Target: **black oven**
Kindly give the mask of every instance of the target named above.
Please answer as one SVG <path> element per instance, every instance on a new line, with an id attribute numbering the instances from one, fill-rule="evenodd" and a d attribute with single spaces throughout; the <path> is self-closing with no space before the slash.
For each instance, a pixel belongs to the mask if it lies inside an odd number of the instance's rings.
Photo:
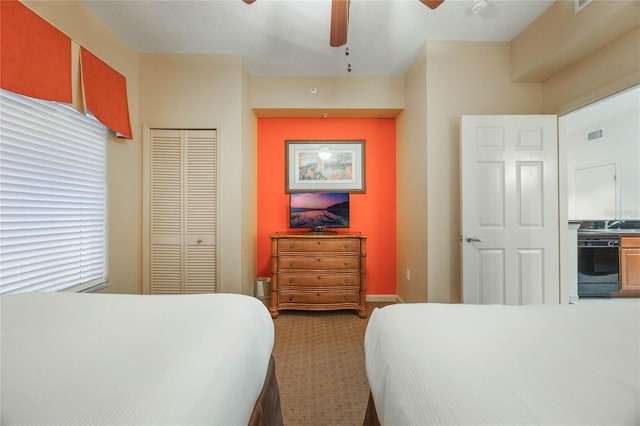
<path id="1" fill-rule="evenodd" d="M 619 235 L 586 235 L 578 233 L 578 296 L 585 297 L 606 297 L 612 294 L 620 291 L 619 276 Z"/>

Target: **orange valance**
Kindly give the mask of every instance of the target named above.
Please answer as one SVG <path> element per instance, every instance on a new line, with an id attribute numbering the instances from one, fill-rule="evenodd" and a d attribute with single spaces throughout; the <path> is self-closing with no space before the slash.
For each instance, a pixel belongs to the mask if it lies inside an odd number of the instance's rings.
<path id="1" fill-rule="evenodd" d="M 126 84 L 126 78 L 87 50 L 81 47 L 81 65 L 82 85 L 86 108 L 101 122 L 111 129 L 116 132 L 117 136 L 132 139 L 132 134 L 129 114 Z"/>
<path id="2" fill-rule="evenodd" d="M 71 103 L 72 99 L 71 72 L 71 39 L 25 6 L 16 0 L 0 0 L 0 86 L 4 89 L 26 96 L 43 99 Z"/>

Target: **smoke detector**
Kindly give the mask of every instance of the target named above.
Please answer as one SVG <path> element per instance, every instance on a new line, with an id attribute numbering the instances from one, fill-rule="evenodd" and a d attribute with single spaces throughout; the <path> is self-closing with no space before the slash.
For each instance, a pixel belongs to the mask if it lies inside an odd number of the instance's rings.
<path id="1" fill-rule="evenodd" d="M 478 15 L 482 13 L 489 5 L 488 1 L 486 0 L 474 0 L 469 7 L 468 12 L 472 15 Z"/>

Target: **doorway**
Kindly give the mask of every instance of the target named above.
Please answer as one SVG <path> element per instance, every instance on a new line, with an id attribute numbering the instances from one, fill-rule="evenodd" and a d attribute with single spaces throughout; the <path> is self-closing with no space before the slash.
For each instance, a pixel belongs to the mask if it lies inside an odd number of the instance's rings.
<path id="1" fill-rule="evenodd" d="M 560 116 L 558 120 L 559 152 L 560 262 L 561 274 L 561 303 L 571 303 L 578 300 L 577 269 L 577 230 L 583 221 L 614 220 L 640 221 L 640 134 L 640 86 L 635 86 L 606 98 Z M 604 198 L 595 195 L 595 187 L 606 186 Z M 602 207 L 606 201 L 607 207 Z"/>

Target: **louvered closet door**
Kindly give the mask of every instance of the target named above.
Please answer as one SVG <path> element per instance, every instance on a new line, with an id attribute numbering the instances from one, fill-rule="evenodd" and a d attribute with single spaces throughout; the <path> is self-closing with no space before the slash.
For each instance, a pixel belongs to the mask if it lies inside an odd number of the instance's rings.
<path id="1" fill-rule="evenodd" d="M 215 199 L 216 130 L 176 130 L 152 129 L 151 134 L 150 163 L 150 208 L 149 293 L 156 294 L 203 293 L 216 291 L 216 265 L 215 238 L 216 220 Z"/>
<path id="2" fill-rule="evenodd" d="M 185 131 L 186 143 L 186 174 L 185 197 L 186 265 L 185 272 L 186 284 L 185 293 L 198 293 L 215 292 L 216 288 L 215 283 L 216 270 L 214 261 L 216 257 L 215 248 L 215 225 L 216 221 L 215 210 L 215 181 L 216 135 L 215 131 L 204 131 Z"/>

